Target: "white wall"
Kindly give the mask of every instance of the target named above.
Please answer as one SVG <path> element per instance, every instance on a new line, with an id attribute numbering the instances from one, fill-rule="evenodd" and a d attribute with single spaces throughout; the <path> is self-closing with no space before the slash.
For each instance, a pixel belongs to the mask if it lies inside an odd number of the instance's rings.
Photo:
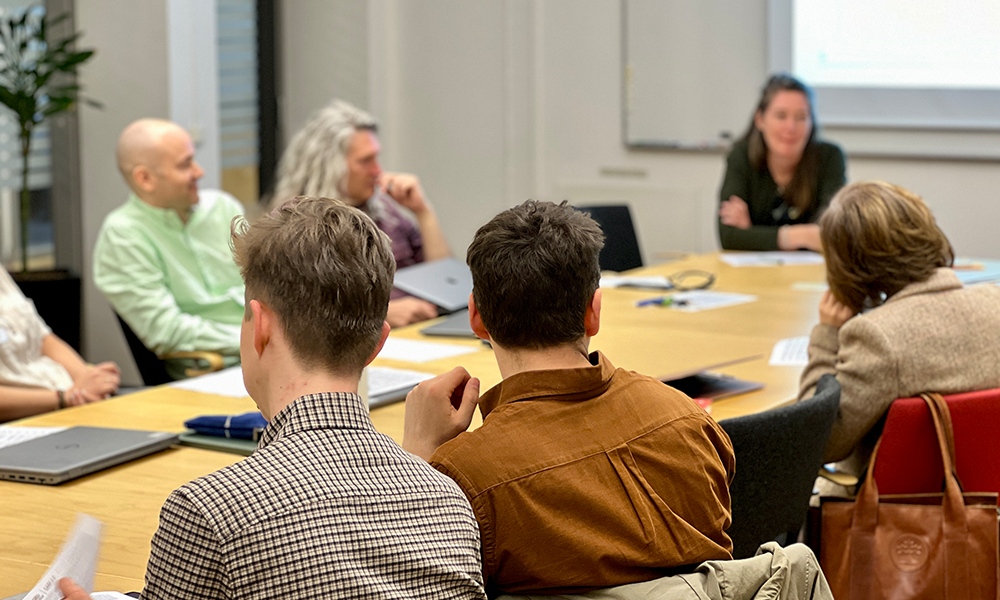
<path id="1" fill-rule="evenodd" d="M 141 382 L 110 305 L 92 283 L 92 250 L 105 215 L 126 200 L 128 190 L 116 166 L 115 150 L 119 133 L 133 120 L 148 116 L 169 117 L 167 54 L 166 0 L 142 0 L 123 3 L 117 0 L 88 0 L 76 4 L 76 23 L 82 34 L 80 46 L 97 48 L 96 56 L 81 69 L 80 82 L 87 94 L 103 103 L 103 110 L 82 106 L 79 117 L 84 256 L 83 292 L 85 340 L 84 355 L 90 361 L 115 360 L 123 369 L 123 383 L 136 384 Z"/>
<path id="2" fill-rule="evenodd" d="M 205 174 L 198 184 L 205 189 L 221 187 L 221 155 L 220 126 L 217 6 L 213 0 L 167 0 L 167 26 L 168 87 L 170 97 L 168 118 L 184 127 L 189 132 L 196 147 L 197 159 Z"/>
<path id="3" fill-rule="evenodd" d="M 336 96 L 363 108 L 368 105 L 368 2 L 354 0 L 284 0 L 279 3 L 279 78 L 286 83 L 283 88 L 279 84 L 279 107 L 286 141 L 307 121 L 310 115 Z"/>
<path id="4" fill-rule="evenodd" d="M 584 204 L 623 199 L 632 204 L 647 262 L 668 251 L 709 251 L 717 248 L 714 212 L 724 164 L 722 154 L 675 151 L 632 151 L 623 146 L 621 130 L 621 4 L 613 0 L 506 0 L 495 2 L 368 0 L 368 41 L 353 48 L 357 64 L 368 64 L 368 107 L 381 121 L 386 168 L 410 170 L 420 175 L 438 211 L 454 251 L 463 252 L 477 227 L 499 210 L 531 197 Z M 1000 258 L 995 226 L 1000 220 L 1000 167 L 996 162 L 849 158 L 849 180 L 881 178 L 909 187 L 926 198 L 960 254 Z M 294 62 L 298 71 L 285 73 L 285 103 L 296 102 L 295 121 L 341 91 L 334 86 L 307 101 L 319 83 L 344 77 L 338 65 L 352 62 L 312 44 L 305 53 L 302 41 L 284 43 L 285 63 Z M 758 18 L 732 26 L 731 35 L 748 69 L 759 73 L 761 83 L 767 76 L 766 0 L 746 0 L 755 3 Z M 297 20 L 336 27 L 332 8 L 341 1 L 321 4 L 294 3 Z M 287 134 L 295 133 L 290 118 Z M 355 71 L 351 82 L 362 77 Z"/>

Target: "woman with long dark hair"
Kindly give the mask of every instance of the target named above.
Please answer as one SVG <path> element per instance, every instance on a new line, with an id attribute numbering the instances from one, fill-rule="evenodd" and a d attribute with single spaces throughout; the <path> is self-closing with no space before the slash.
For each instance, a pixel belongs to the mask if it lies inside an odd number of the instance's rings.
<path id="1" fill-rule="evenodd" d="M 786 250 L 803 249 L 820 250 L 819 230 L 815 222 L 834 194 L 845 182 L 845 160 L 839 147 L 816 139 L 816 122 L 811 89 L 791 76 L 779 74 L 771 77 L 764 88 L 746 134 L 734 144 L 727 159 L 727 169 L 720 193 L 719 234 L 723 249 L 746 250 Z"/>

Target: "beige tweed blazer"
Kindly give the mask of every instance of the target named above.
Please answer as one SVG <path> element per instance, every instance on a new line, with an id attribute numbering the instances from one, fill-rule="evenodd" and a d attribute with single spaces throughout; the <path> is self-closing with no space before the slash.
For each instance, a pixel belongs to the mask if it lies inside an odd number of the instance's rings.
<path id="1" fill-rule="evenodd" d="M 918 395 L 923 392 L 955 393 L 1000 387 L 1000 285 L 986 284 L 964 287 L 952 269 L 940 268 L 928 280 L 906 286 L 879 307 L 850 319 L 839 329 L 820 323 L 813 329 L 808 349 L 809 363 L 801 377 L 799 400 L 811 397 L 821 375 L 834 373 L 842 388 L 840 407 L 824 456 L 825 461 L 843 461 L 837 466 L 844 472 L 857 475 L 864 469 L 881 431 L 880 421 L 894 399 Z"/>

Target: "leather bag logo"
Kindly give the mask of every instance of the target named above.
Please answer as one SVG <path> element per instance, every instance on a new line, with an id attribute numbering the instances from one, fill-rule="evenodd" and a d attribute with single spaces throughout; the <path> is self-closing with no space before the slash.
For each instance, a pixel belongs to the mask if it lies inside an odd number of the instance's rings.
<path id="1" fill-rule="evenodd" d="M 929 555 L 929 546 L 926 541 L 916 535 L 908 534 L 901 534 L 892 543 L 890 550 L 891 561 L 900 571 L 909 572 L 915 571 L 923 567 L 927 560 Z"/>

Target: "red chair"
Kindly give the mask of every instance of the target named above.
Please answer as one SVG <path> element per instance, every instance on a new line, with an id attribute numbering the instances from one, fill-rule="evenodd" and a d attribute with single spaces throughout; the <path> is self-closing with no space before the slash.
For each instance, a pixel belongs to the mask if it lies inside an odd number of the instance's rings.
<path id="1" fill-rule="evenodd" d="M 943 469 L 935 433 L 928 407 L 920 397 L 899 399 L 892 403 L 883 428 L 880 448 L 874 469 L 874 475 L 880 494 L 923 493 L 938 493 L 942 491 Z M 1000 492 L 1000 444 L 995 436 L 1000 429 L 1000 388 L 945 396 L 953 424 L 957 473 L 965 492 Z"/>

